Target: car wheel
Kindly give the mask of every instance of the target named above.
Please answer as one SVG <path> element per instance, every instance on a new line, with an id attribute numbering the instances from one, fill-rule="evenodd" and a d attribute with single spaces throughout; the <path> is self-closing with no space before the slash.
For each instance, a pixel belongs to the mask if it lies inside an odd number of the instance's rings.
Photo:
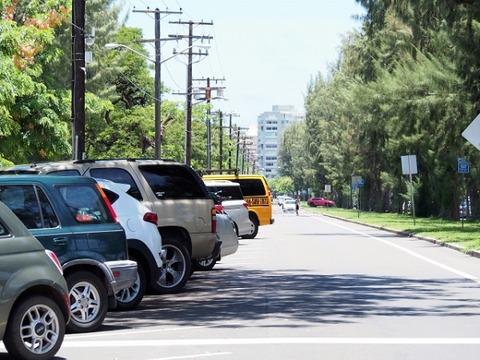
<path id="1" fill-rule="evenodd" d="M 42 360 L 52 358 L 58 351 L 62 344 L 65 333 L 65 318 L 59 306 L 51 299 L 42 295 L 38 295 L 24 298 L 21 302 L 16 304 L 12 310 L 3 341 L 8 352 L 15 358 L 21 359 Z"/>
<path id="2" fill-rule="evenodd" d="M 165 239 L 163 242 L 163 248 L 166 252 L 164 261 L 159 278 L 152 281 L 151 286 L 155 292 L 162 294 L 167 294 L 179 292 L 186 284 L 192 272 L 190 256 L 186 248 L 178 241 L 171 239 Z"/>
<path id="3" fill-rule="evenodd" d="M 208 271 L 212 269 L 216 264 L 217 260 L 215 259 L 210 259 L 208 260 L 200 260 L 194 263 L 193 266 L 195 270 L 200 271 Z"/>
<path id="4" fill-rule="evenodd" d="M 68 287 L 71 306 L 71 317 L 67 327 L 68 332 L 88 332 L 93 331 L 100 327 L 107 313 L 108 308 L 107 304 L 108 300 L 107 291 L 105 287 L 98 277 L 87 271 L 80 271 L 67 275 L 66 279 Z"/>
<path id="5" fill-rule="evenodd" d="M 254 230 L 251 234 L 242 236 L 243 239 L 251 239 L 255 238 L 258 233 L 259 224 L 258 220 L 255 215 L 250 214 L 249 217 L 254 226 Z"/>
<path id="6" fill-rule="evenodd" d="M 141 262 L 137 261 L 134 257 L 130 257 L 130 260 L 137 262 L 137 274 L 134 285 L 131 287 L 121 290 L 116 294 L 117 304 L 116 310 L 131 310 L 137 307 L 141 301 L 145 293 L 146 289 L 146 275 Z"/>

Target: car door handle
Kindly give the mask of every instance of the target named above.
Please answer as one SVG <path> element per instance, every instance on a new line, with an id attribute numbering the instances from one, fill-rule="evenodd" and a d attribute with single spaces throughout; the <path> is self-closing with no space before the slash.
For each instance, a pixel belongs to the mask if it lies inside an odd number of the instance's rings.
<path id="1" fill-rule="evenodd" d="M 68 238 L 66 237 L 57 237 L 53 239 L 54 244 L 57 245 L 65 245 L 67 242 Z"/>

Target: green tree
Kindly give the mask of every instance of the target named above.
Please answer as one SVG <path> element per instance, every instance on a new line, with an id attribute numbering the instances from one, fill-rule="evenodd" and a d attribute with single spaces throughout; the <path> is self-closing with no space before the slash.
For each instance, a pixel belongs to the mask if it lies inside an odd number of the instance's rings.
<path id="1" fill-rule="evenodd" d="M 54 42 L 54 29 L 68 17 L 69 2 L 65 1 L 52 1 L 0 1 L 2 16 L 0 20 L 0 72 L 0 159 L 1 163 L 35 161 L 50 158 L 55 158 L 61 154 L 69 151 L 68 134 L 69 122 L 64 110 L 67 106 L 64 96 L 56 94 L 40 82 L 44 66 L 54 60 L 59 54 L 48 46 Z"/>

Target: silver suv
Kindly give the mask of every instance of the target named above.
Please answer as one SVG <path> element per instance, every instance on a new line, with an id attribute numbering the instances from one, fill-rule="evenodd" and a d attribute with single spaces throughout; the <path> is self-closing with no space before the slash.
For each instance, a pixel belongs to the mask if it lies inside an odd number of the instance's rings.
<path id="1" fill-rule="evenodd" d="M 230 216 L 234 223 L 236 232 L 238 236 L 246 238 L 253 234 L 255 228 L 253 223 L 249 218 L 248 204 L 245 200 L 239 184 L 228 180 L 209 180 L 204 182 L 208 189 L 221 203 L 223 210 Z"/>
<path id="2" fill-rule="evenodd" d="M 132 159 L 116 159 L 114 160 L 85 160 L 56 162 L 22 165 L 18 165 L 8 168 L 0 168 L 0 172 L 20 174 L 25 173 L 33 173 L 55 175 L 79 175 L 110 180 L 114 182 L 128 184 L 130 188 L 127 193 L 145 204 L 149 209 L 158 214 L 158 228 L 161 234 L 165 256 L 161 277 L 163 286 L 161 293 L 176 293 L 184 287 L 192 272 L 192 263 L 218 258 L 220 251 L 220 242 L 216 240 L 216 225 L 214 201 L 198 174 L 190 167 L 183 163 L 166 160 Z"/>

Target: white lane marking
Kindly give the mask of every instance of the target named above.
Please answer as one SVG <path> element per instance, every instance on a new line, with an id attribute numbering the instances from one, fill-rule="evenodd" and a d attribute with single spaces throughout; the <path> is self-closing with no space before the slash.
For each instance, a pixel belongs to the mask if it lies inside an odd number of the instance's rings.
<path id="1" fill-rule="evenodd" d="M 216 356 L 232 355 L 232 353 L 230 352 L 220 352 L 222 353 L 203 354 L 191 355 L 181 356 L 169 357 L 165 357 L 154 359 L 149 359 L 152 360 L 171 360 L 190 359 L 197 359 Z"/>
<path id="2" fill-rule="evenodd" d="M 151 326 L 148 330 L 133 329 L 125 330 L 115 330 L 102 332 L 98 332 L 78 334 L 68 334 L 65 336 L 65 340 L 72 339 L 72 340 L 76 339 L 93 338 L 108 336 L 118 336 L 136 334 L 140 334 L 156 332 L 169 332 L 190 330 L 194 330 L 198 329 L 207 328 L 207 326 L 195 326 L 187 327 L 171 328 L 167 328 L 164 326 L 160 326 L 152 328 Z M 232 324 L 237 324 L 236 322 Z"/>
<path id="3" fill-rule="evenodd" d="M 443 338 L 438 338 L 249 338 L 227 339 L 186 339 L 164 340 L 143 340 L 121 341 L 88 341 L 84 342 L 64 341 L 61 348 L 91 348 L 110 347 L 114 348 L 125 347 L 163 347 L 186 346 L 205 346 L 246 345 L 277 345 L 300 344 L 335 344 L 352 345 L 359 344 L 382 345 L 480 345 L 480 338 Z"/>
<path id="4" fill-rule="evenodd" d="M 371 238 L 409 254 L 419 259 L 453 273 L 478 283 L 480 283 L 480 279 L 477 277 L 468 273 L 461 271 L 439 262 L 419 254 L 413 251 L 399 245 L 392 243 L 388 241 L 362 232 L 357 230 L 352 229 L 342 225 L 331 222 L 321 219 L 315 218 L 321 221 L 330 224 L 360 235 Z"/>

